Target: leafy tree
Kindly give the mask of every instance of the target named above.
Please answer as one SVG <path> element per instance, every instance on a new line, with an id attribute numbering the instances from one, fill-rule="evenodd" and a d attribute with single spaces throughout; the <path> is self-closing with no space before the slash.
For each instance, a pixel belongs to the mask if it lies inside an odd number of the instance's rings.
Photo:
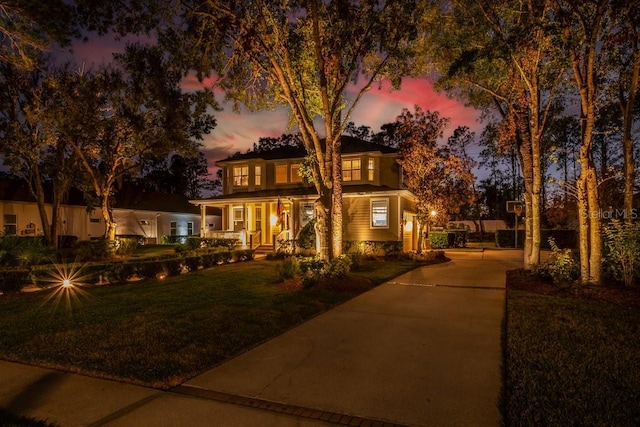
<path id="1" fill-rule="evenodd" d="M 298 147 L 302 146 L 299 135 L 289 134 L 284 134 L 277 138 L 267 137 L 260 137 L 258 143 L 253 143 L 253 148 L 247 151 L 256 152 L 267 152 L 277 148 L 289 146 L 292 147 Z"/>
<path id="2" fill-rule="evenodd" d="M 41 59 L 39 67 L 29 70 L 6 63 L 0 63 L 0 133 L 2 144 L 0 150 L 5 165 L 9 167 L 13 174 L 24 179 L 36 201 L 45 239 L 49 245 L 57 246 L 60 226 L 60 208 L 76 176 L 75 160 L 68 141 L 60 130 L 60 121 L 65 121 L 69 116 L 60 87 L 65 78 L 71 71 L 69 65 L 63 67 L 55 68 Z M 51 213 L 50 219 L 45 207 L 48 187 L 52 190 Z"/>
<path id="3" fill-rule="evenodd" d="M 100 208 L 106 225 L 106 238 L 115 239 L 115 225 L 111 210 L 111 199 L 115 186 L 120 179 L 138 168 L 146 156 L 152 155 L 156 156 L 176 151 L 192 155 L 203 135 L 215 127 L 215 121 L 209 111 L 215 104 L 211 90 L 204 90 L 199 92 L 183 93 L 180 88 L 181 73 L 168 62 L 163 52 L 157 48 L 129 46 L 125 54 L 116 57 L 117 65 L 107 66 L 97 72 L 80 75 L 67 85 L 68 102 L 75 112 L 89 116 L 85 121 L 75 116 L 74 121 L 78 126 L 68 129 L 73 150 L 83 169 L 85 179 L 83 189 L 88 200 L 92 205 Z"/>
<path id="4" fill-rule="evenodd" d="M 450 120 L 442 117 L 436 112 L 424 111 L 416 105 L 414 114 L 405 109 L 397 119 L 398 126 L 397 130 L 401 138 L 398 162 L 404 171 L 404 184 L 418 198 L 416 215 L 419 222 L 419 237 L 424 235 L 424 226 L 434 220 L 433 212 L 437 212 L 437 220 L 441 223 L 447 223 L 450 214 L 458 211 L 460 207 L 473 198 L 472 186 L 474 178 L 471 172 L 472 166 L 469 161 L 454 154 L 450 146 L 438 146 L 437 140 L 442 137 L 443 131 Z M 418 243 L 418 252 L 422 251 L 422 237 Z"/>
<path id="5" fill-rule="evenodd" d="M 32 0 L 2 0 L 0 4 L 0 62 L 6 63 L 25 70 L 32 70 L 37 66 L 40 55 L 49 50 L 53 42 L 64 46 L 69 43 L 72 36 L 78 34 L 75 25 L 76 17 L 73 6 L 68 2 L 61 0 L 53 0 L 44 2 Z"/>
<path id="6" fill-rule="evenodd" d="M 487 114 L 499 116 L 498 139 L 500 145 L 516 147 L 524 181 L 525 223 L 525 239 L 524 262 L 526 268 L 539 262 L 540 242 L 542 175 L 541 139 L 544 133 L 559 83 L 565 68 L 557 62 L 555 34 L 546 30 L 553 17 L 552 0 L 541 0 L 525 2 L 509 0 L 455 0 L 443 9 L 444 17 L 438 21 L 442 26 L 431 33 L 428 55 L 433 58 L 440 72 L 439 85 L 451 93 L 467 99 L 471 105 L 483 109 Z"/>
<path id="7" fill-rule="evenodd" d="M 317 228 L 320 238 L 320 257 L 326 259 L 340 255 L 342 248 L 342 216 L 341 135 L 364 92 L 380 79 L 389 78 L 395 87 L 399 86 L 401 77 L 409 74 L 421 11 L 427 2 L 416 0 L 389 2 L 370 0 L 357 2 L 308 0 L 260 0 L 249 2 L 225 1 L 194 2 L 185 0 L 181 17 L 173 21 L 181 24 L 180 28 L 164 32 L 161 38 L 169 48 L 178 48 L 183 54 L 182 60 L 202 77 L 214 71 L 219 75 L 216 84 L 226 92 L 228 98 L 254 109 L 283 105 L 288 107 L 292 124 L 296 124 L 303 144 L 310 157 L 312 180 L 319 196 L 317 203 Z M 320 118 L 321 130 L 315 128 L 315 118 Z M 348 87 L 354 95 L 350 100 L 345 95 Z M 324 132 L 325 143 L 320 142 Z"/>
<path id="8" fill-rule="evenodd" d="M 612 70 L 613 77 L 610 81 L 609 91 L 611 92 L 610 99 L 616 101 L 621 113 L 622 128 L 621 143 L 624 160 L 623 168 L 624 178 L 624 208 L 627 215 L 626 219 L 630 221 L 632 218 L 633 200 L 636 164 L 634 156 L 634 141 L 632 134 L 636 120 L 638 93 L 640 86 L 640 1 L 622 1 L 612 2 L 612 22 L 608 33 L 603 39 L 603 50 L 608 68 Z"/>
<path id="9" fill-rule="evenodd" d="M 191 199 L 195 199 L 201 197 L 201 190 L 206 189 L 210 185 L 209 178 L 208 163 L 204 153 L 198 151 L 193 155 L 185 156 L 175 153 L 163 158 L 154 158 L 144 161 L 143 168 L 139 178 L 142 182 L 147 190 L 169 194 L 179 194 Z"/>
<path id="10" fill-rule="evenodd" d="M 598 0 L 586 3 L 561 0 L 556 0 L 556 12 L 564 43 L 564 49 L 572 72 L 573 84 L 578 93 L 580 102 L 581 142 L 579 149 L 580 172 L 576 185 L 579 230 L 580 272 L 581 282 L 600 283 L 602 271 L 603 245 L 600 219 L 597 214 L 600 210 L 598 187 L 598 177 L 593 158 L 594 128 L 596 124 L 596 109 L 599 98 L 603 95 L 601 82 L 603 75 L 603 51 L 599 48 L 611 27 L 611 15 L 610 2 L 606 0 Z"/>

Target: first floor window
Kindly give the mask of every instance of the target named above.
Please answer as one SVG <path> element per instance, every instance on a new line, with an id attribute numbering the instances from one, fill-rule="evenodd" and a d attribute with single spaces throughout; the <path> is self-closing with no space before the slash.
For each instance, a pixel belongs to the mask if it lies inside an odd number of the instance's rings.
<path id="1" fill-rule="evenodd" d="M 301 211 L 301 221 L 302 225 L 306 225 L 310 220 L 314 218 L 314 205 L 311 201 L 307 203 L 301 203 L 300 207 Z"/>
<path id="2" fill-rule="evenodd" d="M 371 228 L 388 228 L 389 224 L 389 204 L 388 199 L 371 199 Z"/>
<path id="3" fill-rule="evenodd" d="M 248 186 L 249 172 L 249 166 L 234 166 L 233 169 L 233 186 Z"/>
<path id="4" fill-rule="evenodd" d="M 175 221 L 171 221 L 170 224 L 170 235 L 173 236 L 177 235 L 177 222 Z"/>
<path id="5" fill-rule="evenodd" d="M 361 181 L 361 162 L 359 158 L 356 159 L 347 159 L 342 161 L 342 171 L 343 181 L 347 182 L 350 181 Z"/>
<path id="6" fill-rule="evenodd" d="M 191 236 L 192 235 L 194 234 L 194 223 L 192 222 L 188 222 L 187 225 L 187 235 Z"/>
<path id="7" fill-rule="evenodd" d="M 4 234 L 7 235 L 16 235 L 17 233 L 17 215 L 15 214 L 4 214 L 3 220 L 4 224 Z"/>

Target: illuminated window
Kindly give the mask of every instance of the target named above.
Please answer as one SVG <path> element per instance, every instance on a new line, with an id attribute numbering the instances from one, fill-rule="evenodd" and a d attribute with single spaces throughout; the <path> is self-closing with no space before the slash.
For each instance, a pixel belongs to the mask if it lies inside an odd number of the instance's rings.
<path id="1" fill-rule="evenodd" d="M 370 158 L 369 160 L 368 158 L 368 165 L 367 169 L 368 173 L 368 180 L 370 181 L 374 181 L 375 165 L 374 159 Z"/>
<path id="2" fill-rule="evenodd" d="M 300 174 L 300 164 L 292 164 L 291 167 L 291 182 L 302 182 L 302 177 Z"/>
<path id="3" fill-rule="evenodd" d="M 288 183 L 288 165 L 284 164 L 282 165 L 276 165 L 275 174 L 275 180 L 276 184 Z"/>
<path id="4" fill-rule="evenodd" d="M 248 186 L 249 170 L 248 166 L 234 166 L 233 169 L 233 186 Z"/>
<path id="5" fill-rule="evenodd" d="M 235 231 L 239 231 L 243 229 L 244 229 L 244 208 L 240 206 L 235 206 L 237 207 L 233 207 L 232 215 L 233 223 L 233 230 Z"/>
<path id="6" fill-rule="evenodd" d="M 388 228 L 389 224 L 389 203 L 388 199 L 371 199 L 371 228 Z"/>
<path id="7" fill-rule="evenodd" d="M 256 186 L 260 186 L 261 184 L 261 166 L 255 166 L 255 184 Z"/>
<path id="8" fill-rule="evenodd" d="M 343 181 L 361 181 L 361 163 L 360 159 L 348 159 L 342 161 L 342 171 Z"/>
<path id="9" fill-rule="evenodd" d="M 314 203 L 312 202 L 305 202 L 300 204 L 301 216 L 301 223 L 304 227 L 309 221 L 313 219 L 315 214 L 314 207 Z"/>
<path id="10" fill-rule="evenodd" d="M 4 225 L 4 234 L 7 235 L 16 235 L 17 233 L 17 215 L 13 214 L 4 214 L 4 219 L 3 217 Z"/>

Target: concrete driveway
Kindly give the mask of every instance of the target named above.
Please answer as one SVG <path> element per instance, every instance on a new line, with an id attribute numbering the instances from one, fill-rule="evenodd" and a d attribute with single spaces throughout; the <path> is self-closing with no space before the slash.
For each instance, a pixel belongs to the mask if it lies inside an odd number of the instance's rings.
<path id="1" fill-rule="evenodd" d="M 277 402 L 398 424 L 419 426 L 436 425 L 497 425 L 501 422 L 498 405 L 501 383 L 501 323 L 503 319 L 505 270 L 520 267 L 522 251 L 448 252 L 452 261 L 445 264 L 419 268 L 350 301 L 188 382 L 184 386 Z"/>
<path id="2" fill-rule="evenodd" d="M 372 290 L 281 335 L 193 379 L 169 392 L 165 392 L 8 363 L 0 361 L 0 406 L 65 425 L 170 426 L 190 425 L 243 426 L 397 425 L 418 426 L 494 426 L 500 424 L 499 402 L 501 383 L 501 324 L 503 316 L 505 270 L 521 266 L 522 251 L 486 250 L 482 252 L 449 252 L 452 262 L 417 269 Z"/>

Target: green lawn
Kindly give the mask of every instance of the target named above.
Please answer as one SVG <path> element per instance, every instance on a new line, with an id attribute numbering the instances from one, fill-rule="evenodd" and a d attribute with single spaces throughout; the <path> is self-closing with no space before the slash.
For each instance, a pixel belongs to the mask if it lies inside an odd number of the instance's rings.
<path id="1" fill-rule="evenodd" d="M 0 358 L 166 388 L 182 382 L 189 378 L 354 296 L 358 289 L 347 292 L 322 289 L 288 290 L 278 286 L 275 270 L 277 261 L 254 261 L 220 266 L 162 280 L 150 280 L 122 285 L 93 287 L 76 293 L 55 295 L 50 291 L 27 294 L 6 295 L 0 298 Z M 376 283 L 380 283 L 419 265 L 411 261 L 377 262 L 368 263 L 362 274 Z"/>
<path id="2" fill-rule="evenodd" d="M 507 299 L 505 397 L 505 425 L 558 426 L 576 425 L 583 426 L 640 426 L 640 311 L 611 304 L 509 290 Z"/>

